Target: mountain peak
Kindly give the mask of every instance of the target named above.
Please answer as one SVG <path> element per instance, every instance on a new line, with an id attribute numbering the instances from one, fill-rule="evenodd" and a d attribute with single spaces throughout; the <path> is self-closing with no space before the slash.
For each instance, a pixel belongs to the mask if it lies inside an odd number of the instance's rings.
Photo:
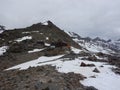
<path id="1" fill-rule="evenodd" d="M 56 27 L 55 23 L 54 25 L 53 22 L 52 23 L 49 19 L 48 21 L 42 22 L 37 23 L 30 26 L 27 28 L 40 28 L 45 26 L 49 27 L 53 27 L 51 26 Z"/>

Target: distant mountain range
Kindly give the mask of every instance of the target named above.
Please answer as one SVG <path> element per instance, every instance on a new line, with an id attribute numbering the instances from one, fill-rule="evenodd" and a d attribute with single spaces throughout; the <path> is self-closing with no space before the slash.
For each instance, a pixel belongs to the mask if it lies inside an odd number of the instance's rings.
<path id="1" fill-rule="evenodd" d="M 66 32 L 70 35 L 68 36 L 72 36 L 70 37 L 81 46 L 91 51 L 95 51 L 94 50 L 97 52 L 104 52 L 108 53 L 106 52 L 113 53 L 118 52 L 116 53 L 120 52 L 120 39 L 119 39 L 115 41 L 108 39 L 110 40 L 105 40 L 98 37 L 97 37 L 93 39 L 89 37 L 85 37 L 85 38 L 82 37 L 78 34 L 74 32 Z"/>

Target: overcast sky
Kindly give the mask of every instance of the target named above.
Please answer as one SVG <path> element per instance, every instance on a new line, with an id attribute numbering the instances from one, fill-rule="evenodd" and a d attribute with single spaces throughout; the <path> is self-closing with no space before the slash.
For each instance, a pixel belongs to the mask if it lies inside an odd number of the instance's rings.
<path id="1" fill-rule="evenodd" d="M 62 29 L 66 30 L 67 31 L 71 31 L 79 33 L 82 36 L 88 36 L 93 37 L 93 38 L 98 36 L 103 38 L 106 39 L 110 38 L 115 39 L 120 38 L 120 0 L 0 0 L 0 24 L 4 25 L 8 28 L 19 28 L 29 26 L 34 23 L 43 22 L 49 20 L 50 20 Z"/>

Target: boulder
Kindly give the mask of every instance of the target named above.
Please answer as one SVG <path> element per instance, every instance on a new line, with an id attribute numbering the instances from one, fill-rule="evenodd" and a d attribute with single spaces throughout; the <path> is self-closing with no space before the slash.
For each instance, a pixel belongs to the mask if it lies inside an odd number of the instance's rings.
<path id="1" fill-rule="evenodd" d="M 96 61 L 97 59 L 98 58 L 94 55 L 87 58 L 92 61 Z"/>
<path id="2" fill-rule="evenodd" d="M 100 72 L 96 67 L 93 71 L 93 72 L 100 73 Z"/>
<path id="3" fill-rule="evenodd" d="M 94 67 L 96 65 L 92 64 L 85 64 L 83 61 L 80 66 L 83 67 Z"/>
<path id="4" fill-rule="evenodd" d="M 85 67 L 86 65 L 83 61 L 80 66 Z"/>

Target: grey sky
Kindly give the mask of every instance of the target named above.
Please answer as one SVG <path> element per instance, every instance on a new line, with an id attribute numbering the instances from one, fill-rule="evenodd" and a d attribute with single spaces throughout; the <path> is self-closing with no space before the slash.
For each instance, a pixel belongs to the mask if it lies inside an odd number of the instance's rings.
<path id="1" fill-rule="evenodd" d="M 43 22 L 47 20 L 50 20 L 62 29 L 69 31 L 77 32 L 78 33 L 82 36 L 87 36 L 96 37 L 98 36 L 106 39 L 109 38 L 115 39 L 120 38 L 120 0 L 0 0 L 0 24 L 4 25 L 8 28 L 17 28 L 29 26 L 34 23 Z"/>

